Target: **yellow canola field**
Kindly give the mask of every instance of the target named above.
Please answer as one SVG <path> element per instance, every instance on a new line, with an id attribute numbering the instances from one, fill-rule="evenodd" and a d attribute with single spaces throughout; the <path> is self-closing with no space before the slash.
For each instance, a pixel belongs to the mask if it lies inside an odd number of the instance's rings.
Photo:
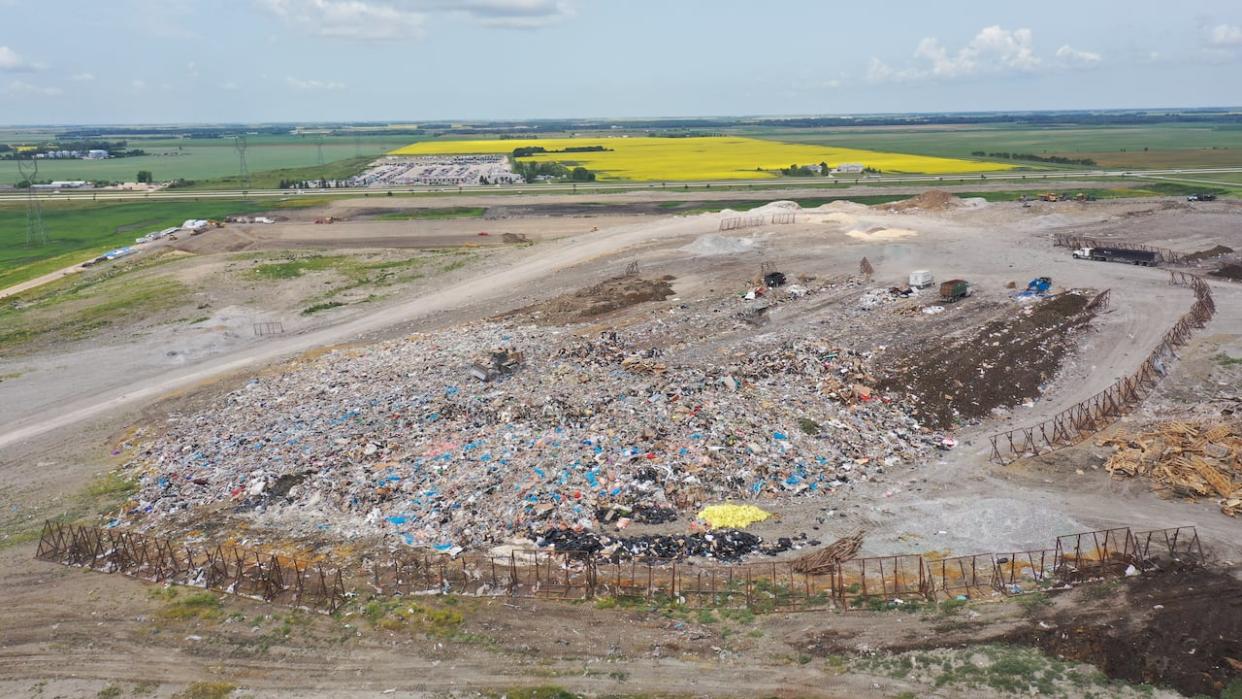
<path id="1" fill-rule="evenodd" d="M 516 148 L 538 146 L 553 152 L 567 147 L 604 146 L 607 151 L 536 154 L 528 159 L 538 161 L 552 161 L 582 166 L 596 173 L 600 179 L 649 181 L 750 179 L 779 176 L 783 167 L 826 163 L 831 167 L 849 163 L 856 163 L 888 173 L 952 174 L 1005 170 L 1015 166 L 1008 164 L 774 141 L 741 137 L 700 137 L 678 138 L 642 137 L 583 137 L 579 138 L 439 141 L 420 142 L 393 151 L 390 155 L 428 155 L 510 153 Z"/>

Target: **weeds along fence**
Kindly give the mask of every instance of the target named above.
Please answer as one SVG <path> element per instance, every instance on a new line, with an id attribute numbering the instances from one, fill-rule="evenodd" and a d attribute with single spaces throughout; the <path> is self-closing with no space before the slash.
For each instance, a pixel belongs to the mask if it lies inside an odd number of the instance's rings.
<path id="1" fill-rule="evenodd" d="M 1166 373 L 1169 362 L 1175 358 L 1175 350 L 1188 342 L 1194 329 L 1203 327 L 1215 314 L 1215 306 L 1210 287 L 1201 277 L 1184 272 L 1170 271 L 1170 284 L 1189 287 L 1194 292 L 1195 300 L 1190 309 L 1164 335 L 1161 341 L 1134 372 L 1119 379 L 1107 388 L 1039 423 L 994 434 L 989 437 L 991 448 L 990 459 L 996 463 L 1007 464 L 1024 457 L 1041 455 L 1074 444 L 1095 434 L 1129 412 L 1144 399 Z M 1107 304 L 1108 298 L 1105 292 L 1088 304 L 1089 308 Z"/>
<path id="2" fill-rule="evenodd" d="M 452 594 L 574 600 L 613 598 L 658 603 L 677 603 L 692 608 L 745 608 L 756 612 L 867 608 L 964 596 L 973 598 L 1017 594 L 1095 579 L 1122 576 L 1130 565 L 1144 570 L 1172 562 L 1195 565 L 1205 560 L 1194 526 L 1142 531 L 1118 528 L 1059 536 L 1049 549 L 943 557 L 915 554 L 849 559 L 812 574 L 795 571 L 790 561 L 735 564 L 699 564 L 682 561 L 634 560 L 616 563 L 543 551 L 514 551 L 503 556 L 465 555 L 454 558 L 422 551 L 382 555 L 347 564 L 299 560 L 247 548 L 186 544 L 130 532 L 46 522 L 36 555 L 37 559 L 160 582 L 176 583 L 331 613 L 353 597 Z"/>

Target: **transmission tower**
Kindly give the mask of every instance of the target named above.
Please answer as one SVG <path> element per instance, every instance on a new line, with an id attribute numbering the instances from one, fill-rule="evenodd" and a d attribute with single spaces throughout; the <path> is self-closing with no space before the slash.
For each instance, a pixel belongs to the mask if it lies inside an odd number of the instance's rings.
<path id="1" fill-rule="evenodd" d="M 38 176 L 38 162 L 32 153 L 27 165 L 23 165 L 23 160 L 18 156 L 16 160 L 20 175 L 26 184 L 26 245 L 44 245 L 48 242 L 43 220 L 41 202 L 36 195 L 34 185 Z"/>
<path id="2" fill-rule="evenodd" d="M 249 190 L 251 186 L 251 178 L 246 158 L 247 142 L 246 136 L 243 134 L 235 137 L 234 147 L 239 157 L 239 177 L 243 191 Z"/>

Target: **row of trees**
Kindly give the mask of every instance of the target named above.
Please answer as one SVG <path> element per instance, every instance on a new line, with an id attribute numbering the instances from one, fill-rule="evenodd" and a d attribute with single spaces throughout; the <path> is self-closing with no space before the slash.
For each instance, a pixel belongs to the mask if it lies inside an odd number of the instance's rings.
<path id="1" fill-rule="evenodd" d="M 1090 167 L 1094 167 L 1098 164 L 1092 159 L 1088 158 L 1076 159 L 1059 156 L 1041 156 L 1036 154 L 1022 153 L 998 152 L 985 153 L 984 151 L 973 151 L 972 155 L 978 157 L 989 157 L 995 159 L 1007 159 L 1068 165 L 1076 165 Z"/>

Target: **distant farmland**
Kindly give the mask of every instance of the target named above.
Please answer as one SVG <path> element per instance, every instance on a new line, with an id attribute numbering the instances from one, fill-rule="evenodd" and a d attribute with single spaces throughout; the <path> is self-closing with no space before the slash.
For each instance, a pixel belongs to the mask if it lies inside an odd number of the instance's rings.
<path id="1" fill-rule="evenodd" d="M 643 181 L 680 181 L 750 179 L 779 176 L 781 168 L 825 163 L 832 167 L 852 162 L 887 173 L 953 174 L 1014 169 L 1014 164 L 955 158 L 946 158 L 729 136 L 671 138 L 651 137 L 605 137 L 440 141 L 419 142 L 393 151 L 393 155 L 420 155 L 510 153 L 519 148 L 541 147 L 549 151 L 523 157 L 532 161 L 551 161 L 581 166 L 597 173 L 601 179 Z M 605 150 L 564 152 L 597 145 Z"/>

